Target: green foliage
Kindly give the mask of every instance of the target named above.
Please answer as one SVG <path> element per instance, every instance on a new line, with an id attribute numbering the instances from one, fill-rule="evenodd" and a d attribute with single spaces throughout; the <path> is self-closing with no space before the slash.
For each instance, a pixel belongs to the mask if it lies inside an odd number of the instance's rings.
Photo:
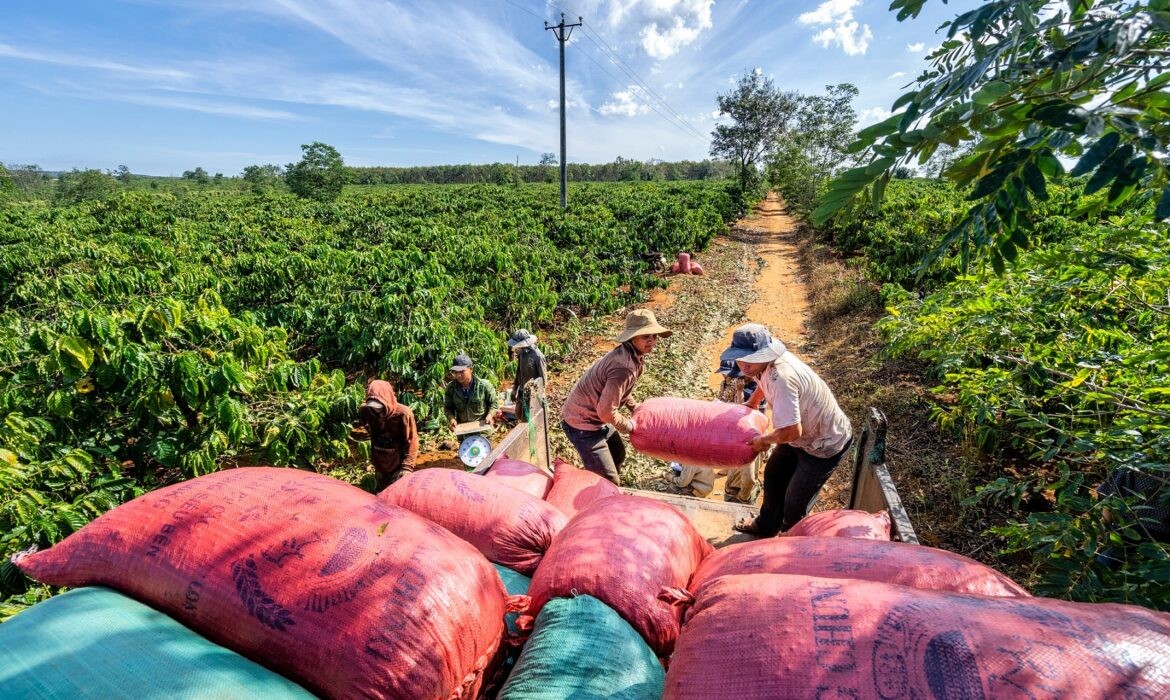
<path id="1" fill-rule="evenodd" d="M 207 172 L 200 166 L 192 170 L 184 171 L 181 177 L 185 180 L 190 180 L 200 185 L 206 185 L 210 182 L 210 178 Z"/>
<path id="2" fill-rule="evenodd" d="M 1015 507 L 1041 493 L 1051 504 L 1051 512 L 1034 514 L 998 530 L 1012 551 L 1033 553 L 1039 567 L 1037 587 L 1044 592 L 1085 600 L 1114 600 L 1170 609 L 1170 561 L 1166 545 L 1148 542 L 1137 547 L 1120 570 L 1108 570 L 1093 559 L 1106 547 L 1139 540 L 1137 526 L 1123 515 L 1133 508 L 1120 499 L 1096 501 L 1089 489 L 1117 467 L 1159 476 L 1163 485 L 1170 452 L 1170 278 L 1170 244 L 1163 232 L 1148 225 L 1148 214 L 1138 211 L 1091 226 L 1073 221 L 1043 247 L 1021 254 L 1014 268 L 999 276 L 987 270 L 957 278 L 921 300 L 905 290 L 887 286 L 891 315 L 880 324 L 893 351 L 929 360 L 940 383 L 936 419 L 983 450 L 1030 460 L 1035 466 L 1019 477 L 1002 479 L 980 489 L 980 496 Z M 1119 515 L 1120 526 L 1110 529 L 1101 519 L 1105 506 Z M 1170 488 L 1162 487 L 1159 498 L 1170 499 Z"/>
<path id="3" fill-rule="evenodd" d="M 614 182 L 624 180 L 720 180 L 734 175 L 735 171 L 727 161 L 715 160 L 670 162 L 653 160 L 644 162 L 619 156 L 611 163 L 567 163 L 567 179 L 571 182 Z M 479 184 L 492 183 L 495 172 L 494 164 L 460 164 L 404 167 L 349 167 L 351 183 L 366 185 L 389 184 Z M 513 171 L 523 183 L 553 182 L 557 176 L 557 156 L 553 153 L 544 153 L 537 164 L 513 166 Z M 628 177 L 635 168 L 638 172 L 638 177 Z"/>
<path id="4" fill-rule="evenodd" d="M 5 166 L 0 162 L 0 201 L 14 197 L 19 191 L 17 184 Z"/>
<path id="5" fill-rule="evenodd" d="M 254 165 L 246 166 L 242 172 L 242 178 L 247 185 L 249 190 L 255 194 L 264 194 L 278 185 L 281 175 L 281 167 L 271 164 L 266 165 Z"/>
<path id="6" fill-rule="evenodd" d="M 340 153 L 333 147 L 320 142 L 302 145 L 303 157 L 298 163 L 287 165 L 285 179 L 290 191 L 300 197 L 330 203 L 339 197 L 348 178 L 348 173 Z"/>
<path id="7" fill-rule="evenodd" d="M 1097 211 L 1109 211 L 1134 198 L 1160 203 L 1146 210 L 1147 221 L 1170 217 L 1170 166 L 1164 157 L 1170 143 L 1170 75 L 1163 64 L 1170 40 L 1170 1 L 1097 0 L 1055 5 L 1044 0 L 997 0 L 985 3 L 945 24 L 949 37 L 931 57 L 932 66 L 919 77 L 915 89 L 896 100 L 891 118 L 861 131 L 851 149 L 870 152 L 868 164 L 846 171 L 833 184 L 812 217 L 819 224 L 856 210 L 861 201 L 877 201 L 894 168 L 911 162 L 926 163 L 940 146 L 974 142 L 973 153 L 949 166 L 944 175 L 962 184 L 971 183 L 971 207 L 931 254 L 930 260 L 941 260 L 948 250 L 958 247 L 964 264 L 976 253 L 984 254 L 998 272 L 1006 268 L 1031 241 L 1037 206 L 1048 199 L 1048 189 L 1065 175 L 1061 159 L 1077 159 L 1071 175 L 1086 175 L 1083 194 L 1104 193 L 1087 204 Z M 917 15 L 925 0 L 894 0 L 900 19 Z"/>
<path id="8" fill-rule="evenodd" d="M 788 204 L 801 213 L 810 212 L 831 178 L 852 156 L 846 152 L 846 146 L 853 139 L 857 115 L 852 103 L 858 92 L 855 86 L 845 83 L 828 87 L 825 95 L 796 95 L 797 107 L 795 117 L 777 137 L 774 149 L 769 157 L 767 175 L 770 184 L 780 190 Z"/>
<path id="9" fill-rule="evenodd" d="M 798 108 L 798 94 L 791 92 L 779 92 L 772 81 L 757 70 L 746 72 L 727 94 L 716 95 L 720 114 L 728 116 L 732 123 L 717 125 L 712 134 L 711 155 L 728 159 L 737 165 L 740 190 L 746 196 L 758 189 L 763 182 L 756 165 L 776 146 L 778 138 L 784 133 Z"/>
<path id="10" fill-rule="evenodd" d="M 119 184 L 113 177 L 98 170 L 94 169 L 79 171 L 75 169 L 70 173 L 62 173 L 58 178 L 54 193 L 54 199 L 57 204 L 65 206 L 91 200 L 99 201 L 109 199 L 119 191 Z"/>

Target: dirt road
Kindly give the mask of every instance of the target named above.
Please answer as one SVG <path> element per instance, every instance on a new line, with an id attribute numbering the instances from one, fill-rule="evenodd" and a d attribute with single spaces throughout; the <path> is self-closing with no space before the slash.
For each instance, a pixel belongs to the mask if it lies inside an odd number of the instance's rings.
<path id="1" fill-rule="evenodd" d="M 763 324 L 795 352 L 799 353 L 805 342 L 805 322 L 807 311 L 807 292 L 799 273 L 799 258 L 794 238 L 797 226 L 776 194 L 772 193 L 760 205 L 755 215 L 740 220 L 732 231 L 732 237 L 749 244 L 749 252 L 759 260 L 759 271 L 753 283 L 751 292 L 754 299 L 743 315 L 747 321 Z M 718 340 L 704 349 L 704 354 L 713 370 L 718 367 L 718 355 L 728 346 L 737 323 L 727 327 Z M 713 390 L 719 389 L 720 381 L 718 374 L 711 374 L 708 385 Z"/>

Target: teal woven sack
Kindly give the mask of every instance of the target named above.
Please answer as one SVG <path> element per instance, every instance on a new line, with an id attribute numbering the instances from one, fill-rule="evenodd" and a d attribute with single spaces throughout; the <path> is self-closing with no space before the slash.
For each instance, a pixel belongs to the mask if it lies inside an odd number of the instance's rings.
<path id="1" fill-rule="evenodd" d="M 532 634 L 525 645 L 513 670 L 498 697 L 502 700 L 550 700 L 596 698 L 618 698 L 626 700 L 659 700 L 663 695 L 665 675 L 659 660 L 637 631 L 601 601 L 588 595 L 550 600 L 536 618 Z"/>
<path id="2" fill-rule="evenodd" d="M 504 585 L 508 595 L 527 595 L 531 579 L 511 569 L 498 564 L 493 564 Z M 515 622 L 520 613 L 509 613 L 504 616 L 508 633 L 516 634 L 517 630 Z"/>
<path id="3" fill-rule="evenodd" d="M 169 617 L 112 590 L 96 587 L 76 589 L 45 601 L 0 624 L 0 698 L 71 700 L 78 698 L 131 698 L 143 700 L 155 698 L 313 698 L 309 692 L 283 677 L 227 649 L 214 644 Z"/>

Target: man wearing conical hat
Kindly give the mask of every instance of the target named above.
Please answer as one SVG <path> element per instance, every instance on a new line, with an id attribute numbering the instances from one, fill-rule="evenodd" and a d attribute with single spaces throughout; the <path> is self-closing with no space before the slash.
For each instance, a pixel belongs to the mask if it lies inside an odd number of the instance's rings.
<path id="1" fill-rule="evenodd" d="M 620 344 L 592 365 L 573 386 L 562 408 L 562 429 L 581 457 L 584 468 L 620 485 L 619 472 L 627 450 L 619 434 L 629 434 L 635 427 L 634 420 L 618 413 L 620 407 L 633 411 L 632 389 L 642 373 L 645 356 L 654 350 L 659 338 L 671 336 L 672 332 L 659 324 L 651 310 L 634 310 L 627 315 L 624 330 L 615 338 Z"/>

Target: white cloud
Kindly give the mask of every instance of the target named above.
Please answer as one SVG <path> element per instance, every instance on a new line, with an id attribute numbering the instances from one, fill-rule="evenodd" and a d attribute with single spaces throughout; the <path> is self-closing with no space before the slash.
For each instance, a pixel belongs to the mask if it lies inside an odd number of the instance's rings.
<path id="1" fill-rule="evenodd" d="M 891 111 L 881 107 L 872 107 L 862 110 L 858 115 L 858 123 L 862 126 L 879 122 L 888 118 L 892 115 Z"/>
<path id="2" fill-rule="evenodd" d="M 798 22 L 806 26 L 819 27 L 830 25 L 812 35 L 813 41 L 826 48 L 832 45 L 839 45 L 847 55 L 865 54 L 873 35 L 868 25 L 861 25 L 853 18 L 853 8 L 859 4 L 861 0 L 826 0 L 814 10 L 799 15 Z"/>
<path id="3" fill-rule="evenodd" d="M 926 46 L 924 42 L 918 42 L 906 45 L 906 50 L 911 53 L 920 53 L 924 50 Z"/>
<path id="4" fill-rule="evenodd" d="M 632 33 L 630 28 L 636 28 L 641 47 L 648 56 L 657 60 L 669 58 L 697 40 L 703 32 L 712 28 L 712 8 L 715 0 L 582 0 L 573 8 L 584 16 L 603 17 L 600 25 L 609 30 L 619 30 L 623 34 Z"/>
<path id="5" fill-rule="evenodd" d="M 610 100 L 603 104 L 598 110 L 603 116 L 621 116 L 632 117 L 646 113 L 650 110 L 644 102 L 643 91 L 639 86 L 632 85 L 626 90 L 613 93 Z"/>
<path id="6" fill-rule="evenodd" d="M 898 71 L 888 76 L 887 80 L 903 77 L 909 74 L 903 71 Z"/>

